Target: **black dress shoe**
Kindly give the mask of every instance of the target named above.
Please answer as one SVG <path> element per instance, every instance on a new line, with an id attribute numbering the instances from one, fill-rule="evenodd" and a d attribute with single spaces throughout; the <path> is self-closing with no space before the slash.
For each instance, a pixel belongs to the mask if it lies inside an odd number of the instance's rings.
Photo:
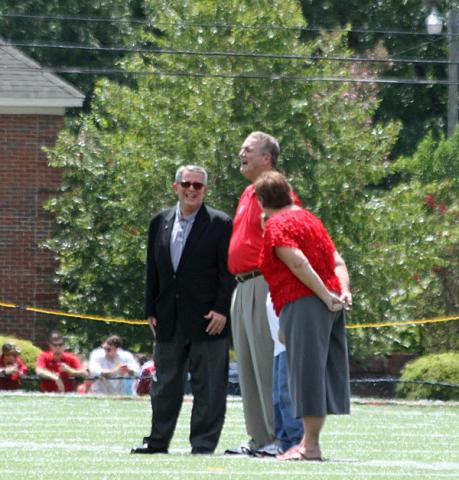
<path id="1" fill-rule="evenodd" d="M 167 448 L 156 448 L 149 445 L 143 445 L 143 446 L 132 448 L 130 453 L 133 454 L 168 454 L 168 452 Z"/>
<path id="2" fill-rule="evenodd" d="M 194 455 L 210 455 L 214 453 L 214 451 L 203 447 L 193 447 L 191 451 L 191 454 Z"/>

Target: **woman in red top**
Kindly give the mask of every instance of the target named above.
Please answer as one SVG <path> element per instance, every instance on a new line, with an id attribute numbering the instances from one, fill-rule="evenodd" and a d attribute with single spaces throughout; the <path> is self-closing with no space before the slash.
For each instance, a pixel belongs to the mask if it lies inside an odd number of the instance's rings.
<path id="1" fill-rule="evenodd" d="M 282 460 L 287 459 L 321 460 L 322 456 L 319 443 L 319 436 L 327 414 L 349 414 L 350 394 L 344 311 L 351 307 L 351 296 L 347 269 L 322 223 L 312 213 L 295 205 L 292 200 L 291 187 L 285 178 L 279 172 L 271 171 L 262 174 L 255 182 L 255 192 L 265 215 L 264 246 L 260 256 L 259 267 L 269 286 L 275 311 L 280 317 L 280 330 L 286 344 L 289 385 L 295 416 L 303 419 L 305 435 L 297 451 L 291 451 L 277 457 Z"/>
<path id="2" fill-rule="evenodd" d="M 9 343 L 5 343 L 2 347 L 2 353 L 0 356 L 0 390 L 18 390 L 20 378 L 27 373 L 27 368 L 19 356 L 20 350 L 16 345 Z"/>

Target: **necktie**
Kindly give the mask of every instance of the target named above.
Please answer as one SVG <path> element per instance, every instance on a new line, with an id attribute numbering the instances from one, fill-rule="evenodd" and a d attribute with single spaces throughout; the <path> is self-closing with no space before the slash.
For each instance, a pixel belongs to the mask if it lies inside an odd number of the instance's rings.
<path id="1" fill-rule="evenodd" d="M 177 270 L 183 250 L 185 242 L 185 232 L 187 225 L 188 221 L 184 219 L 180 219 L 177 223 L 172 235 L 171 250 L 171 261 L 175 272 Z"/>

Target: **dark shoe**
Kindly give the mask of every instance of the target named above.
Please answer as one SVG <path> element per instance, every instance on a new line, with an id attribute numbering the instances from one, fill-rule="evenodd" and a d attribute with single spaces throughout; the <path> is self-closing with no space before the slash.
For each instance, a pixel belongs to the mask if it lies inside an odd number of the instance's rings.
<path id="1" fill-rule="evenodd" d="M 194 455 L 210 455 L 214 453 L 214 451 L 212 450 L 210 450 L 204 447 L 193 447 L 191 451 L 191 454 Z"/>
<path id="2" fill-rule="evenodd" d="M 230 449 L 225 450 L 224 454 L 227 455 L 246 455 L 253 456 L 255 451 L 253 444 L 253 440 L 248 442 L 244 443 L 237 447 Z"/>
<path id="3" fill-rule="evenodd" d="M 144 444 L 144 445 L 140 447 L 132 448 L 130 453 L 133 454 L 168 454 L 168 452 L 167 448 L 156 448 L 151 446 L 147 444 Z"/>
<path id="4" fill-rule="evenodd" d="M 282 453 L 282 449 L 276 444 L 272 443 L 255 450 L 254 455 L 258 457 L 275 457 L 280 454 Z"/>

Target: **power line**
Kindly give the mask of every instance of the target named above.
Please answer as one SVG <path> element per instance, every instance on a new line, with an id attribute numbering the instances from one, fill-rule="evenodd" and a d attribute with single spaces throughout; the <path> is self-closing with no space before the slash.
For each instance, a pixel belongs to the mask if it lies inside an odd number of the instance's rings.
<path id="1" fill-rule="evenodd" d="M 243 29 L 272 30 L 300 31 L 318 33 L 325 31 L 330 32 L 374 34 L 395 35 L 421 36 L 432 35 L 425 31 L 421 32 L 401 30 L 370 29 L 358 28 L 337 28 L 307 27 L 303 25 L 287 26 L 272 24 L 254 25 L 256 24 L 229 23 L 223 22 L 209 23 L 185 21 L 179 22 L 169 22 L 161 21 L 157 22 L 150 20 L 128 17 L 91 17 L 64 15 L 47 15 L 29 14 L 10 12 L 12 13 L 0 13 L 0 17 L 11 18 L 21 18 L 35 20 L 50 20 L 73 21 L 86 22 L 115 23 L 119 22 L 153 26 L 193 27 L 202 28 L 214 28 L 218 29 L 231 28 Z M 441 33 L 437 36 L 446 37 L 447 33 Z"/>
<path id="2" fill-rule="evenodd" d="M 446 59 L 435 60 L 414 58 L 395 58 L 367 57 L 322 56 L 318 55 L 307 56 L 292 54 L 259 53 L 251 52 L 219 51 L 202 51 L 179 49 L 168 49 L 136 47 L 106 46 L 97 46 L 69 44 L 44 43 L 32 42 L 14 42 L 8 42 L 7 46 L 25 48 L 41 48 L 75 50 L 79 50 L 114 53 L 139 53 L 165 55 L 201 56 L 208 57 L 232 57 L 266 59 L 297 60 L 315 62 L 315 61 L 346 62 L 371 63 L 402 64 L 436 64 L 440 65 L 459 64 L 459 61 L 451 62 Z"/>
<path id="3" fill-rule="evenodd" d="M 377 78 L 355 77 L 315 76 L 290 75 L 258 73 L 211 73 L 186 71 L 182 72 L 162 71 L 132 71 L 119 69 L 99 68 L 71 67 L 62 66 L 60 67 L 44 67 L 40 70 L 44 73 L 56 73 L 86 75 L 92 75 L 157 76 L 185 77 L 196 78 L 216 78 L 229 79 L 283 81 L 292 82 L 317 82 L 340 83 L 381 84 L 401 84 L 423 86 L 456 84 L 445 80 L 423 79 L 395 78 Z M 18 69 L 9 69 L 10 74 L 16 71 L 30 71 L 30 69 Z"/>
<path id="4" fill-rule="evenodd" d="M 425 42 L 423 42 L 419 44 L 403 50 L 396 52 L 396 55 L 402 55 L 406 53 L 414 50 L 418 50 L 420 48 L 431 45 L 434 43 L 437 43 L 443 39 L 437 37 Z"/>

